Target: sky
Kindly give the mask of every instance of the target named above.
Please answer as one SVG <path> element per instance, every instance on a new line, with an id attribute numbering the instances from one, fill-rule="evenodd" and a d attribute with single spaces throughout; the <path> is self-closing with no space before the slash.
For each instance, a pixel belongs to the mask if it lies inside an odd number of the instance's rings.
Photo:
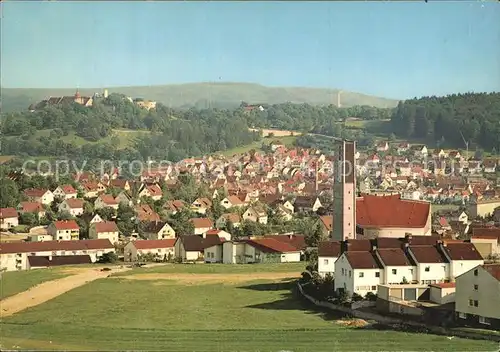
<path id="1" fill-rule="evenodd" d="M 463 92 L 500 91 L 500 2 L 434 1 L 422 2 L 178 2 L 29 2 L 2 2 L 1 43 L 1 86 L 5 88 L 95 88 L 173 84 L 196 82 L 250 82 L 270 86 L 297 86 L 340 89 L 398 99 Z"/>

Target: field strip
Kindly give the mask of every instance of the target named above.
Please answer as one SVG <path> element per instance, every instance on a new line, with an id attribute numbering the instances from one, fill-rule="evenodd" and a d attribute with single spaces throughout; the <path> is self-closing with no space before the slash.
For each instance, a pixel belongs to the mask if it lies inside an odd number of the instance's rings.
<path id="1" fill-rule="evenodd" d="M 113 272 L 120 272 L 130 270 L 129 268 L 122 268 L 114 270 L 101 272 L 101 271 L 94 269 L 81 270 L 79 274 L 73 275 L 59 279 L 49 281 L 42 283 L 27 290 L 5 299 L 0 302 L 0 318 L 7 317 L 26 309 L 46 302 L 73 289 L 81 286 L 87 283 L 98 279 L 107 277 Z"/>
<path id="2" fill-rule="evenodd" d="M 231 274 L 223 273 L 219 274 L 179 273 L 148 273 L 123 276 L 111 277 L 117 279 L 140 280 L 147 280 L 151 281 L 160 280 L 172 280 L 188 284 L 211 283 L 237 283 L 258 280 L 275 280 L 294 279 L 300 277 L 300 272 L 284 272 L 280 273 L 274 272 L 265 272 L 261 273 L 245 273 Z"/>

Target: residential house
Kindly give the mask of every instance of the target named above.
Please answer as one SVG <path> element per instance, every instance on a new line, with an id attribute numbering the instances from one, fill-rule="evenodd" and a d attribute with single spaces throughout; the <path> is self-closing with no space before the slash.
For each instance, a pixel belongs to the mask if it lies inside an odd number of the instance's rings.
<path id="1" fill-rule="evenodd" d="M 205 263 L 223 263 L 223 244 L 225 241 L 225 239 L 221 238 L 216 234 L 207 234 L 206 239 L 204 239 L 203 244 L 204 250 L 203 255 Z"/>
<path id="2" fill-rule="evenodd" d="M 405 248 L 410 257 L 417 266 L 415 282 L 429 285 L 448 281 L 449 277 L 450 277 L 449 264 L 445 255 L 434 245 L 411 245 Z"/>
<path id="3" fill-rule="evenodd" d="M 80 199 L 72 198 L 68 198 L 63 201 L 63 202 L 59 204 L 58 209 L 59 212 L 66 212 L 72 215 L 73 216 L 79 216 L 83 214 L 84 212 L 84 201 Z"/>
<path id="4" fill-rule="evenodd" d="M 141 256 L 148 255 L 152 255 L 160 260 L 167 260 L 175 256 L 175 237 L 170 239 L 164 239 L 144 240 L 130 241 L 124 248 L 124 260 L 128 262 L 133 262 L 141 260 Z"/>
<path id="5" fill-rule="evenodd" d="M 495 173 L 498 165 L 498 160 L 497 160 L 494 158 L 487 158 L 483 160 L 483 169 L 485 173 Z"/>
<path id="6" fill-rule="evenodd" d="M 318 243 L 318 273 L 321 277 L 325 277 L 328 274 L 334 276 L 335 272 L 335 262 L 339 257 L 341 253 L 341 241 L 326 241 Z"/>
<path id="7" fill-rule="evenodd" d="M 89 237 L 92 239 L 107 239 L 113 244 L 117 244 L 119 239 L 119 229 L 114 221 L 105 221 L 101 222 L 97 222 L 90 225 L 89 230 Z"/>
<path id="8" fill-rule="evenodd" d="M 382 284 L 400 284 L 417 283 L 417 267 L 413 264 L 401 248 L 377 248 L 375 254 L 380 263 L 381 263 L 384 270 L 381 281 Z"/>
<path id="9" fill-rule="evenodd" d="M 449 243 L 444 242 L 440 247 L 441 251 L 445 256 L 450 265 L 449 274 L 450 272 L 450 280 L 453 281 L 457 277 L 477 266 L 484 264 L 484 259 L 476 248 L 474 244 L 465 242 Z"/>
<path id="10" fill-rule="evenodd" d="M 204 249 L 219 243 L 220 239 L 219 240 L 218 236 L 211 235 L 206 238 L 203 238 L 199 236 L 186 235 L 177 237 L 175 244 L 175 257 L 183 261 L 199 261 L 204 259 Z"/>
<path id="11" fill-rule="evenodd" d="M 16 226 L 18 226 L 18 214 L 16 209 L 14 208 L 0 208 L 0 229 L 7 230 Z"/>
<path id="12" fill-rule="evenodd" d="M 467 206 L 467 212 L 470 218 L 474 219 L 478 217 L 486 217 L 492 215 L 495 211 L 496 208 L 500 207 L 500 198 L 494 198 L 478 199 L 475 197 L 471 197 L 471 199 Z"/>
<path id="13" fill-rule="evenodd" d="M 235 241 L 226 241 L 223 245 L 223 263 L 230 264 L 263 263 L 299 262 L 301 258 L 301 251 L 295 246 L 289 243 L 275 239 L 270 237 L 263 238 L 253 238 L 245 240 Z"/>
<path id="14" fill-rule="evenodd" d="M 146 197 L 146 198 L 150 198 L 156 201 L 161 199 L 163 195 L 163 193 L 160 187 L 156 184 L 151 184 L 149 185 L 147 184 L 139 191 L 138 196 L 139 198 Z"/>
<path id="15" fill-rule="evenodd" d="M 331 232 L 332 234 L 333 224 L 333 216 L 331 215 L 323 215 L 319 217 L 319 225 L 324 235 L 326 235 L 330 236 Z"/>
<path id="16" fill-rule="evenodd" d="M 17 208 L 20 214 L 28 213 L 32 213 L 36 215 L 40 219 L 44 217 L 46 213 L 44 208 L 42 204 L 37 202 L 20 202 Z"/>
<path id="17" fill-rule="evenodd" d="M 50 224 L 47 229 L 47 233 L 52 236 L 54 240 L 68 241 L 71 240 L 79 240 L 80 230 L 78 225 L 75 220 L 62 220 L 60 221 L 55 221 Z"/>
<path id="18" fill-rule="evenodd" d="M 189 221 L 193 224 L 194 228 L 194 234 L 197 235 L 205 237 L 206 233 L 213 228 L 213 222 L 208 218 L 193 218 Z"/>
<path id="19" fill-rule="evenodd" d="M 119 206 L 119 203 L 114 199 L 112 195 L 108 194 L 103 194 L 99 196 L 98 196 L 96 200 L 94 202 L 94 209 L 96 210 L 108 207 L 117 210 Z"/>
<path id="20" fill-rule="evenodd" d="M 149 221 L 141 223 L 141 227 L 143 234 L 143 236 L 149 240 L 153 240 L 170 239 L 175 238 L 175 231 L 167 222 L 161 221 Z"/>
<path id="21" fill-rule="evenodd" d="M 377 143 L 376 147 L 376 151 L 379 152 L 385 152 L 389 150 L 389 146 L 388 142 L 384 141 L 380 141 L 382 142 Z"/>
<path id="22" fill-rule="evenodd" d="M 500 256 L 500 228 L 490 227 L 492 228 L 474 228 L 472 234 L 470 241 L 476 248 L 484 259 L 485 258 Z"/>
<path id="23" fill-rule="evenodd" d="M 103 185 L 99 182 L 89 181 L 85 181 L 87 182 L 83 182 L 79 185 L 82 190 L 84 197 L 84 198 L 91 199 L 95 198 L 101 193 L 105 191 L 105 189 Z"/>
<path id="24" fill-rule="evenodd" d="M 45 205 L 50 205 L 54 200 L 54 195 L 50 190 L 46 189 L 27 189 L 23 192 L 30 202 L 31 201 L 41 203 Z"/>
<path id="25" fill-rule="evenodd" d="M 135 211 L 137 215 L 137 221 L 142 222 L 146 221 L 149 222 L 161 221 L 160 215 L 153 210 L 148 204 L 144 203 L 143 204 L 139 204 L 135 206 Z"/>
<path id="26" fill-rule="evenodd" d="M 130 184 L 129 184 L 128 180 L 124 179 L 111 179 L 109 182 L 109 186 L 115 188 L 120 189 L 126 192 L 130 192 L 131 188 Z"/>
<path id="27" fill-rule="evenodd" d="M 184 201 L 180 200 L 170 200 L 165 203 L 164 207 L 163 207 L 166 213 L 174 215 L 186 207 L 186 205 Z"/>
<path id="28" fill-rule="evenodd" d="M 455 298 L 456 284 L 455 282 L 444 283 L 434 284 L 430 285 L 429 294 L 429 299 L 430 301 L 441 305 L 455 302 Z"/>
<path id="29" fill-rule="evenodd" d="M 124 190 L 126 191 L 122 191 L 115 197 L 115 201 L 120 205 L 121 203 L 122 205 L 132 207 L 134 204 L 134 200 L 132 196 L 129 192 L 130 191 Z"/>
<path id="30" fill-rule="evenodd" d="M 100 256 L 106 253 L 115 252 L 114 246 L 107 240 L 90 240 L 68 241 L 57 241 L 23 242 L 15 242 L 3 243 L 0 247 L 0 269 L 4 269 L 10 271 L 26 270 L 29 268 L 28 257 L 33 256 L 39 256 L 52 257 L 68 255 L 89 255 L 92 262 L 96 262 Z"/>
<path id="31" fill-rule="evenodd" d="M 41 234 L 30 234 L 27 239 L 29 241 L 35 242 L 52 241 L 54 240 L 52 236 L 48 234 L 43 234 L 39 233 Z"/>
<path id="32" fill-rule="evenodd" d="M 251 206 L 246 210 L 242 216 L 243 220 L 257 222 L 263 224 L 267 224 L 268 218 L 266 210 L 261 206 L 257 205 L 253 206 Z"/>
<path id="33" fill-rule="evenodd" d="M 382 266 L 377 261 L 374 253 L 367 251 L 347 251 L 342 253 L 335 263 L 335 276 L 334 287 L 336 291 L 345 292 L 350 296 L 354 293 L 364 296 L 370 292 L 376 294 L 378 286 L 383 278 L 384 271 Z"/>
<path id="34" fill-rule="evenodd" d="M 217 235 L 220 239 L 225 241 L 229 241 L 232 239 L 232 235 L 226 231 L 218 229 L 212 229 L 206 232 L 206 236 L 213 235 Z"/>
<path id="35" fill-rule="evenodd" d="M 88 255 L 66 255 L 62 256 L 27 256 L 27 270 L 34 269 L 47 268 L 65 265 L 76 265 L 91 264 L 93 259 Z"/>
<path id="36" fill-rule="evenodd" d="M 219 229 L 223 228 L 227 228 L 228 223 L 231 223 L 234 228 L 237 228 L 241 226 L 241 218 L 239 214 L 235 213 L 225 213 L 227 214 L 222 214 L 216 221 L 216 227 Z"/>
<path id="37" fill-rule="evenodd" d="M 456 278 L 455 307 L 457 322 L 467 325 L 478 327 L 500 330 L 500 264 L 486 264 L 475 267 Z"/>
<path id="38" fill-rule="evenodd" d="M 242 207 L 246 204 L 240 200 L 236 195 L 231 195 L 229 196 L 224 198 L 220 203 L 220 205 L 226 209 L 228 209 L 234 207 Z"/>
<path id="39" fill-rule="evenodd" d="M 77 191 L 73 186 L 69 185 L 61 185 L 56 188 L 53 192 L 54 197 L 62 199 L 66 199 L 77 198 Z"/>
<path id="40" fill-rule="evenodd" d="M 204 198 L 199 198 L 194 201 L 191 205 L 191 210 L 200 214 L 206 214 L 206 211 L 211 208 L 212 204 L 211 200 L 207 198 L 203 197 Z"/>
<path id="41" fill-rule="evenodd" d="M 318 197 L 301 196 L 297 196 L 295 200 L 293 206 L 294 204 L 294 211 L 297 212 L 316 212 L 318 209 L 322 207 L 322 205 Z"/>

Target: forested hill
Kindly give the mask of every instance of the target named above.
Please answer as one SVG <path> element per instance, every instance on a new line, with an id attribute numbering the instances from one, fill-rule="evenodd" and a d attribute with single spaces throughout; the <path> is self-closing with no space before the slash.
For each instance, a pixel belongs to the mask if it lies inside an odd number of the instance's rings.
<path id="1" fill-rule="evenodd" d="M 425 97 L 418 99 L 407 100 L 399 103 L 392 116 L 391 123 L 394 133 L 398 136 L 409 139 L 414 138 L 436 142 L 441 146 L 448 146 L 458 148 L 464 148 L 464 141 L 461 136 L 472 145 L 491 151 L 498 151 L 500 146 L 500 93 L 469 93 L 439 97 Z"/>
<path id="2" fill-rule="evenodd" d="M 271 87 L 250 83 L 223 82 L 195 83 L 170 85 L 133 87 L 108 87 L 109 93 L 119 93 L 124 95 L 157 101 L 170 108 L 187 108 L 194 107 L 198 109 L 215 108 L 222 108 L 233 109 L 238 107 L 242 100 L 252 104 L 279 104 L 287 102 L 298 103 L 308 103 L 312 105 L 326 105 L 337 102 L 337 94 L 340 90 L 332 89 L 297 87 Z M 71 96 L 75 93 L 75 89 L 14 89 L 2 87 L 2 110 L 8 112 L 26 110 L 29 105 L 51 96 Z M 367 105 L 379 107 L 395 107 L 398 101 L 354 92 L 342 91 L 341 96 L 341 104 L 346 107 L 358 105 Z M 92 95 L 96 92 L 101 92 L 103 88 L 80 89 L 81 95 Z"/>

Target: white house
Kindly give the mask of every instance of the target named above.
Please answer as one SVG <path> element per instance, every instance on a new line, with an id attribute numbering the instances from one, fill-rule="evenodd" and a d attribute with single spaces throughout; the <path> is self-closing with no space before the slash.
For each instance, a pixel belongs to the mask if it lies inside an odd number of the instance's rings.
<path id="1" fill-rule="evenodd" d="M 0 229 L 6 230 L 13 227 L 18 226 L 18 213 L 16 209 L 14 208 L 0 208 Z"/>
<path id="2" fill-rule="evenodd" d="M 0 250 L 0 269 L 4 268 L 9 271 L 27 270 L 29 267 L 28 256 L 47 256 L 50 258 L 57 256 L 78 255 L 89 255 L 92 262 L 96 262 L 100 256 L 106 253 L 115 252 L 114 246 L 107 240 L 90 240 L 68 241 L 59 241 L 28 242 L 16 242 L 2 243 Z"/>
<path id="3" fill-rule="evenodd" d="M 72 215 L 73 216 L 79 216 L 83 214 L 84 212 L 84 201 L 80 199 L 72 198 L 68 198 L 59 204 L 58 209 L 59 212 L 66 212 Z"/>
<path id="4" fill-rule="evenodd" d="M 151 254 L 157 258 L 162 260 L 175 257 L 175 241 L 177 241 L 173 238 L 171 239 L 143 240 L 132 241 L 127 244 L 124 248 L 124 261 L 135 261 L 140 260 L 143 255 Z"/>
<path id="5" fill-rule="evenodd" d="M 180 236 L 176 239 L 174 247 L 175 247 L 175 257 L 183 261 L 199 261 L 204 259 L 204 249 L 215 245 L 221 243 L 221 242 L 218 236 L 210 235 L 203 238 L 199 236 L 191 235 L 187 235 L 183 236 Z"/>
<path id="6" fill-rule="evenodd" d="M 443 252 L 450 264 L 450 280 L 452 280 L 466 272 L 476 267 L 484 264 L 484 260 L 483 258 L 473 243 L 462 242 L 458 243 L 441 244 L 441 251 Z"/>
<path id="7" fill-rule="evenodd" d="M 245 203 L 240 200 L 236 195 L 230 195 L 222 200 L 220 203 L 220 205 L 226 209 L 228 209 L 234 207 L 241 207 L 245 205 Z"/>
<path id="8" fill-rule="evenodd" d="M 119 235 L 119 231 L 117 226 L 115 222 L 111 221 L 104 221 L 100 222 L 92 223 L 89 228 L 89 237 L 93 239 L 107 239 L 113 244 L 118 243 Z"/>
<path id="9" fill-rule="evenodd" d="M 51 235 L 47 234 L 31 234 L 33 235 L 29 235 L 28 240 L 34 242 L 53 241 L 53 237 Z"/>
<path id="10" fill-rule="evenodd" d="M 191 205 L 191 210 L 200 214 L 206 214 L 206 211 L 211 208 L 212 204 L 212 202 L 207 198 L 197 198 Z"/>
<path id="11" fill-rule="evenodd" d="M 349 251 L 342 254 L 335 263 L 335 277 L 334 286 L 336 291 L 343 291 L 350 295 L 354 293 L 364 296 L 369 292 L 376 294 L 378 285 L 382 282 L 384 271 L 377 262 L 373 253 L 366 251 Z"/>
<path id="12" fill-rule="evenodd" d="M 203 235 L 211 229 L 213 228 L 213 224 L 211 220 L 208 218 L 193 218 L 189 221 L 193 224 L 194 228 L 194 234 L 197 235 Z"/>
<path id="13" fill-rule="evenodd" d="M 382 265 L 384 270 L 384 274 L 381 283 L 384 284 L 399 284 L 416 283 L 417 279 L 417 268 L 413 266 L 409 259 L 405 254 L 403 250 L 399 248 L 380 248 L 375 251 L 376 256 Z"/>
<path id="14" fill-rule="evenodd" d="M 112 195 L 107 194 L 103 194 L 98 197 L 97 198 L 94 203 L 94 208 L 95 210 L 107 207 L 117 210 L 119 206 L 119 202 L 115 200 Z"/>
<path id="15" fill-rule="evenodd" d="M 60 186 L 59 186 L 53 191 L 54 197 L 65 199 L 77 198 L 77 190 L 73 187 L 70 185 L 62 185 Z"/>
<path id="16" fill-rule="evenodd" d="M 264 208 L 263 208 L 259 206 L 251 206 L 246 210 L 242 216 L 243 220 L 251 221 L 256 222 L 263 224 L 267 224 L 268 218 L 267 213 Z"/>
<path id="17" fill-rule="evenodd" d="M 318 243 L 318 273 L 321 277 L 325 277 L 328 273 L 333 276 L 335 275 L 335 261 L 339 258 L 341 249 L 341 241 L 326 241 Z"/>
<path id="18" fill-rule="evenodd" d="M 46 189 L 26 189 L 24 192 L 25 196 L 27 197 L 29 201 L 37 202 L 41 203 L 45 205 L 50 205 L 54 200 L 54 195 L 50 190 Z"/>
<path id="19" fill-rule="evenodd" d="M 63 220 L 59 221 L 55 221 L 50 224 L 47 229 L 47 233 L 52 236 L 54 240 L 69 241 L 75 241 L 79 240 L 79 235 L 80 229 L 78 225 L 75 220 Z"/>
<path id="20" fill-rule="evenodd" d="M 139 198 L 145 197 L 149 197 L 156 201 L 161 199 L 163 195 L 161 188 L 157 185 L 155 184 L 151 184 L 153 185 L 145 185 L 138 194 Z"/>
<path id="21" fill-rule="evenodd" d="M 151 222 L 146 222 L 142 224 L 142 229 L 144 236 L 150 240 L 173 239 L 175 239 L 175 231 L 167 222 L 159 221 L 149 221 Z"/>
<path id="22" fill-rule="evenodd" d="M 449 264 L 445 256 L 440 252 L 436 246 L 430 245 L 424 245 L 420 246 L 408 246 L 408 253 L 417 265 L 416 279 L 417 283 L 430 285 L 431 284 L 441 283 L 446 281 L 450 278 L 449 271 Z"/>

